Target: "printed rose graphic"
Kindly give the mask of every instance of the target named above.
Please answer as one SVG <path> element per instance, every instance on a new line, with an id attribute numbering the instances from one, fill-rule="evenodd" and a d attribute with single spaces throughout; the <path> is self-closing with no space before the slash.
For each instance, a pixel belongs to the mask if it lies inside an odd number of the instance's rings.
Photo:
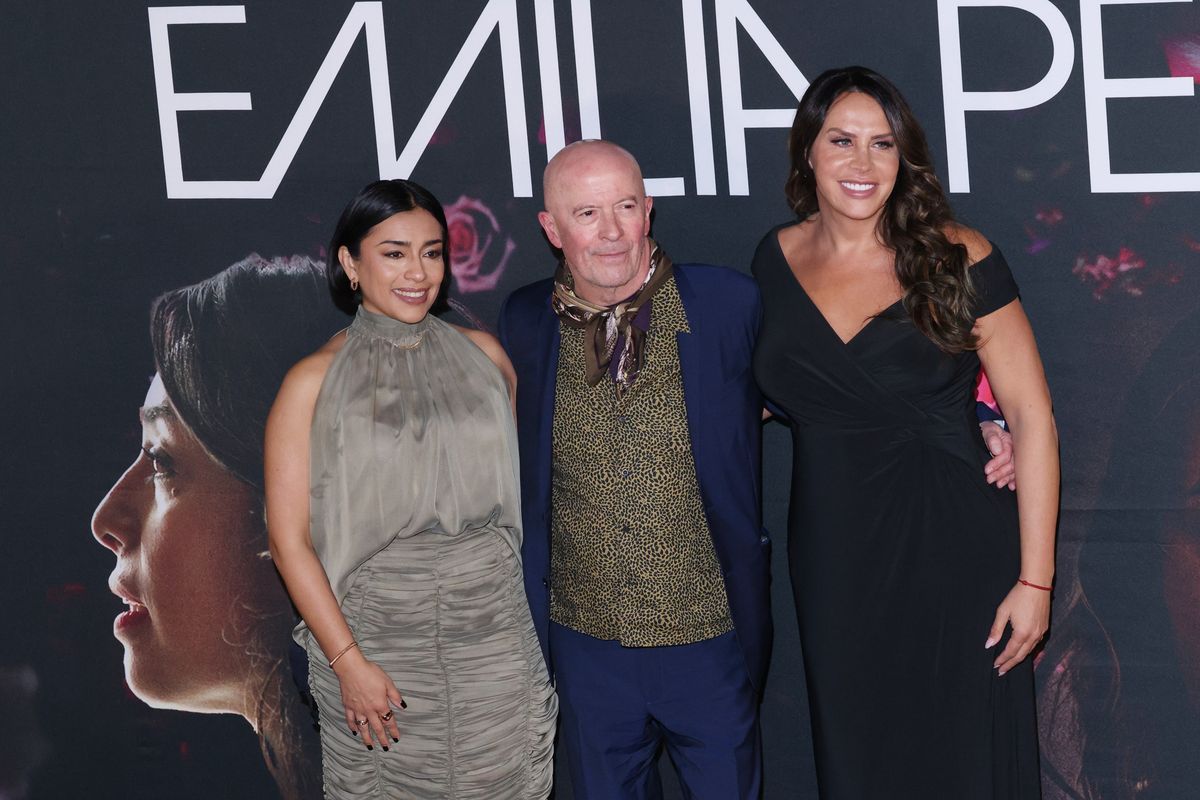
<path id="1" fill-rule="evenodd" d="M 1200 84 L 1200 32 L 1175 37 L 1164 42 L 1163 48 L 1171 75 L 1177 77 L 1192 77 L 1195 83 Z"/>
<path id="2" fill-rule="evenodd" d="M 1078 257 L 1072 271 L 1084 284 L 1091 284 L 1095 298 L 1100 299 L 1113 289 L 1134 296 L 1143 295 L 1143 282 L 1139 280 L 1141 272 L 1146 266 L 1146 262 L 1128 247 L 1121 247 L 1117 255 L 1113 257 L 1102 255 L 1097 256 L 1094 261 L 1089 261 L 1082 255 Z"/>
<path id="3" fill-rule="evenodd" d="M 493 290 L 498 283 L 516 246 L 510 237 L 504 237 L 503 247 L 497 245 L 501 230 L 494 213 L 480 200 L 462 195 L 452 204 L 445 207 L 450 242 L 451 268 L 457 289 L 467 293 Z"/>

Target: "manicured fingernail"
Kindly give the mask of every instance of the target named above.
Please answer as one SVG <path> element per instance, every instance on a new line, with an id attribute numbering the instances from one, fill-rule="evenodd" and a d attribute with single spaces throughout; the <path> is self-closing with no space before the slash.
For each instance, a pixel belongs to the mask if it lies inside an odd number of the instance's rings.
<path id="1" fill-rule="evenodd" d="M 354 736 L 358 736 L 358 732 L 355 730 L 351 730 L 352 735 Z"/>
<path id="2" fill-rule="evenodd" d="M 371 750 L 373 750 L 373 746 L 371 745 L 367 745 L 367 749 L 370 751 Z"/>
<path id="3" fill-rule="evenodd" d="M 993 637 L 989 637 L 985 643 L 985 649 L 989 649 L 993 647 L 999 640 Z"/>
<path id="4" fill-rule="evenodd" d="M 400 703 L 400 707 L 403 709 L 407 709 L 407 705 L 405 701 L 405 700 L 402 699 Z"/>
<path id="5" fill-rule="evenodd" d="M 389 750 L 389 749 L 386 745 L 382 745 L 382 749 L 386 752 L 390 751 Z"/>
<path id="6" fill-rule="evenodd" d="M 392 737 L 393 744 L 394 743 L 398 743 L 398 738 L 394 737 Z"/>
<path id="7" fill-rule="evenodd" d="M 1006 671 L 999 671 L 998 673 L 998 677 L 1004 676 L 1006 673 Z"/>

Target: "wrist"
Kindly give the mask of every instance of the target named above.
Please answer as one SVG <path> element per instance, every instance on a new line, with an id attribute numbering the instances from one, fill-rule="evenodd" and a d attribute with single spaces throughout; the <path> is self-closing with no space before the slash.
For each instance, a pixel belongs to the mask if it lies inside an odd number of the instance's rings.
<path id="1" fill-rule="evenodd" d="M 358 642 L 353 642 L 345 646 L 347 647 L 329 660 L 329 668 L 334 670 L 334 674 L 339 675 L 343 674 L 348 669 L 353 669 L 356 663 L 362 660 L 362 652 L 359 648 Z"/>
<path id="2" fill-rule="evenodd" d="M 1051 592 L 1053 589 L 1053 578 L 1048 579 L 1032 580 L 1022 576 L 1018 578 L 1018 584 L 1033 589 L 1045 592 Z"/>
<path id="3" fill-rule="evenodd" d="M 365 663 L 365 658 L 357 646 L 348 651 L 342 658 L 338 659 L 335 665 L 331 668 L 335 675 L 340 678 L 347 673 L 356 669 L 363 663 Z"/>

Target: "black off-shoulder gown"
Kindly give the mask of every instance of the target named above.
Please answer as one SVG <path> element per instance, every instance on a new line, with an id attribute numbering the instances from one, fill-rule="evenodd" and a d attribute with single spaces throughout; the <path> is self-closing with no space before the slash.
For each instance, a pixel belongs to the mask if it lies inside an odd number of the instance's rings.
<path id="1" fill-rule="evenodd" d="M 820 791 L 826 799 L 909 798 L 952 800 L 1040 797 L 1031 658 L 1000 678 L 991 665 L 1008 638 L 989 651 L 984 647 L 997 606 L 1020 576 L 1019 535 L 1015 496 L 987 485 L 982 468 L 989 457 L 978 430 L 973 392 L 980 363 L 974 352 L 946 356 L 912 325 L 898 301 L 844 344 L 796 280 L 779 247 L 777 227 L 758 246 L 752 269 L 762 291 L 764 316 L 754 360 L 755 375 L 764 393 L 789 417 L 794 443 L 788 555 L 807 675 Z M 975 316 L 989 314 L 1018 298 L 1018 289 L 1001 254 L 995 249 L 971 268 L 979 299 Z"/>

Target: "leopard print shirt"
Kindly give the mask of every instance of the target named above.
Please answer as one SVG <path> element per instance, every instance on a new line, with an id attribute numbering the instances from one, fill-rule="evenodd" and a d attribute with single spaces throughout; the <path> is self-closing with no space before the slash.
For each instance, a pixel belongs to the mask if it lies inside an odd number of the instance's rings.
<path id="1" fill-rule="evenodd" d="M 551 620 L 577 631 L 627 646 L 668 646 L 702 641 L 733 630 L 725 586 L 704 512 L 691 449 L 676 334 L 688 330 L 687 318 L 673 278 L 664 283 L 654 297 L 641 370 L 630 391 L 619 401 L 611 379 L 590 388 L 585 381 L 584 330 L 562 325 L 553 426 L 551 597 Z"/>

